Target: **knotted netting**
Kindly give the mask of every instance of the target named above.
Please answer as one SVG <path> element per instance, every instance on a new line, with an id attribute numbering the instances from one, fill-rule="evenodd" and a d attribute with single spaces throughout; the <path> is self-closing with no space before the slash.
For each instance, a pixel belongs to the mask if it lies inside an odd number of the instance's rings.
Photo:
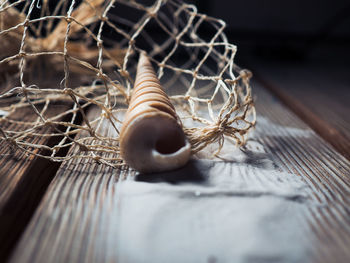
<path id="1" fill-rule="evenodd" d="M 249 83 L 251 72 L 239 68 L 234 62 L 237 47 L 229 43 L 224 33 L 225 23 L 220 20 L 198 13 L 196 7 L 178 0 L 137 1 L 125 0 L 92 0 L 74 1 L 28 0 L 0 1 L 0 139 L 14 149 L 20 150 L 29 155 L 37 155 L 57 162 L 74 158 L 90 158 L 115 166 L 123 164 L 119 152 L 119 129 L 132 92 L 138 55 L 145 50 L 152 62 L 162 85 L 177 110 L 194 153 L 215 142 L 221 147 L 226 137 L 234 138 L 238 146 L 244 144 L 248 133 L 255 124 L 255 111 Z M 87 115 L 87 110 L 93 106 L 99 108 L 101 113 L 92 118 Z M 78 151 L 72 151 L 62 157 L 59 150 L 77 145 Z M 107 136 L 103 131 L 106 122 L 114 131 L 114 136 Z M 57 138 L 55 145 L 48 145 L 46 141 L 37 138 Z"/>

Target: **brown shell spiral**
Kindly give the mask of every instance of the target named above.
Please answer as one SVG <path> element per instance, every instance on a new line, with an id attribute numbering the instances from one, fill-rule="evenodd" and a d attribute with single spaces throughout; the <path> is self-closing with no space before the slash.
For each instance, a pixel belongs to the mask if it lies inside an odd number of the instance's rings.
<path id="1" fill-rule="evenodd" d="M 180 121 L 170 100 L 162 88 L 149 59 L 145 53 L 141 53 L 138 64 L 134 88 L 128 109 L 121 129 L 120 138 L 121 154 L 126 163 L 133 168 L 143 173 L 167 171 L 181 167 L 187 162 L 190 156 L 191 147 L 183 131 Z"/>

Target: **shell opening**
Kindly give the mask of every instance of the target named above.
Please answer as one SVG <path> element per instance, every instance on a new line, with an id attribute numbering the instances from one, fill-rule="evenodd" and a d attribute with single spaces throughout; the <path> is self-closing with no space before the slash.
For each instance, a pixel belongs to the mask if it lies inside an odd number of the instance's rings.
<path id="1" fill-rule="evenodd" d="M 186 145 L 186 139 L 184 135 L 179 133 L 174 136 L 165 136 L 161 137 L 156 141 L 155 148 L 156 151 L 161 154 L 172 154 L 178 151 Z"/>

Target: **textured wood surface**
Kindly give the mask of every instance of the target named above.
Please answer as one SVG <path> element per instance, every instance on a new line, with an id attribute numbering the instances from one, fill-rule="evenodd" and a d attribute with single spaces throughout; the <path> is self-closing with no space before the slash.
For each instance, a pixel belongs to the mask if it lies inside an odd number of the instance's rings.
<path id="1" fill-rule="evenodd" d="M 194 159 L 183 169 L 171 173 L 152 175 L 140 175 L 128 170 L 116 170 L 106 166 L 84 160 L 73 160 L 63 163 L 44 197 L 12 256 L 11 262 L 245 262 L 349 262 L 350 256 L 350 185 L 350 163 L 278 101 L 255 83 L 257 98 L 258 124 L 253 137 L 242 151 L 233 148 L 227 142 L 221 159 L 212 160 L 207 158 Z M 106 126 L 105 133 L 113 136 L 113 128 Z"/>
<path id="2" fill-rule="evenodd" d="M 350 78 L 348 65 L 337 62 L 327 61 L 317 61 L 300 64 L 301 63 L 286 63 L 284 64 L 279 61 L 275 63 L 271 62 L 264 62 L 254 59 L 249 64 L 254 66 L 255 74 L 264 85 L 267 88 L 275 94 L 293 111 L 321 136 L 331 144 L 345 157 L 350 161 Z"/>
<path id="3" fill-rule="evenodd" d="M 1 140 L 0 145 L 0 245 L 0 258 L 4 259 L 8 256 L 11 249 L 24 230 L 47 188 L 59 167 L 59 163 L 52 163 L 47 160 L 26 155 L 22 151 L 14 150 L 9 143 Z M 18 120 L 30 122 L 36 120 L 37 116 L 32 109 L 26 108 L 16 112 L 11 118 Z M 46 137 L 26 138 L 27 142 L 50 145 L 53 145 L 59 138 L 49 139 Z M 25 129 L 22 125 L 11 123 L 4 120 L 0 122 L 2 128 L 15 131 L 19 131 Z M 68 108 L 68 105 L 58 105 L 55 107 L 51 107 L 47 113 L 47 116 L 53 116 L 63 108 Z M 52 127 L 45 126 L 40 132 L 50 132 Z"/>

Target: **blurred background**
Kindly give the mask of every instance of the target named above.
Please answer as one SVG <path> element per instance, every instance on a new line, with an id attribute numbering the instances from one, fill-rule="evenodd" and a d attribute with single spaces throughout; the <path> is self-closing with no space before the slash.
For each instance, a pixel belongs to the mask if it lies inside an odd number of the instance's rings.
<path id="1" fill-rule="evenodd" d="M 198 8 L 199 12 L 222 19 L 226 22 L 228 27 L 226 32 L 233 43 L 239 46 L 239 52 L 243 52 L 242 56 L 253 51 L 254 55 L 268 59 L 293 60 L 316 59 L 319 55 L 324 59 L 339 59 L 339 62 L 346 62 L 345 57 L 350 59 L 350 1 L 346 0 L 298 0 L 288 1 L 272 0 L 264 1 L 258 0 L 232 1 L 218 0 L 214 1 L 204 0 L 192 1 Z M 238 53 L 238 58 L 242 57 Z"/>
<path id="2" fill-rule="evenodd" d="M 269 0 L 263 1 L 259 0 L 231 1 L 217 0 L 213 1 L 203 0 L 191 1 L 198 7 L 198 11 L 224 20 L 227 24 L 226 33 L 231 43 L 239 46 L 235 62 L 239 65 L 252 70 L 254 76 L 253 81 L 253 92 L 255 86 L 261 85 L 268 89 L 310 126 L 322 137 L 334 146 L 344 156 L 350 159 L 350 38 L 350 0 L 295 0 L 291 1 Z"/>

